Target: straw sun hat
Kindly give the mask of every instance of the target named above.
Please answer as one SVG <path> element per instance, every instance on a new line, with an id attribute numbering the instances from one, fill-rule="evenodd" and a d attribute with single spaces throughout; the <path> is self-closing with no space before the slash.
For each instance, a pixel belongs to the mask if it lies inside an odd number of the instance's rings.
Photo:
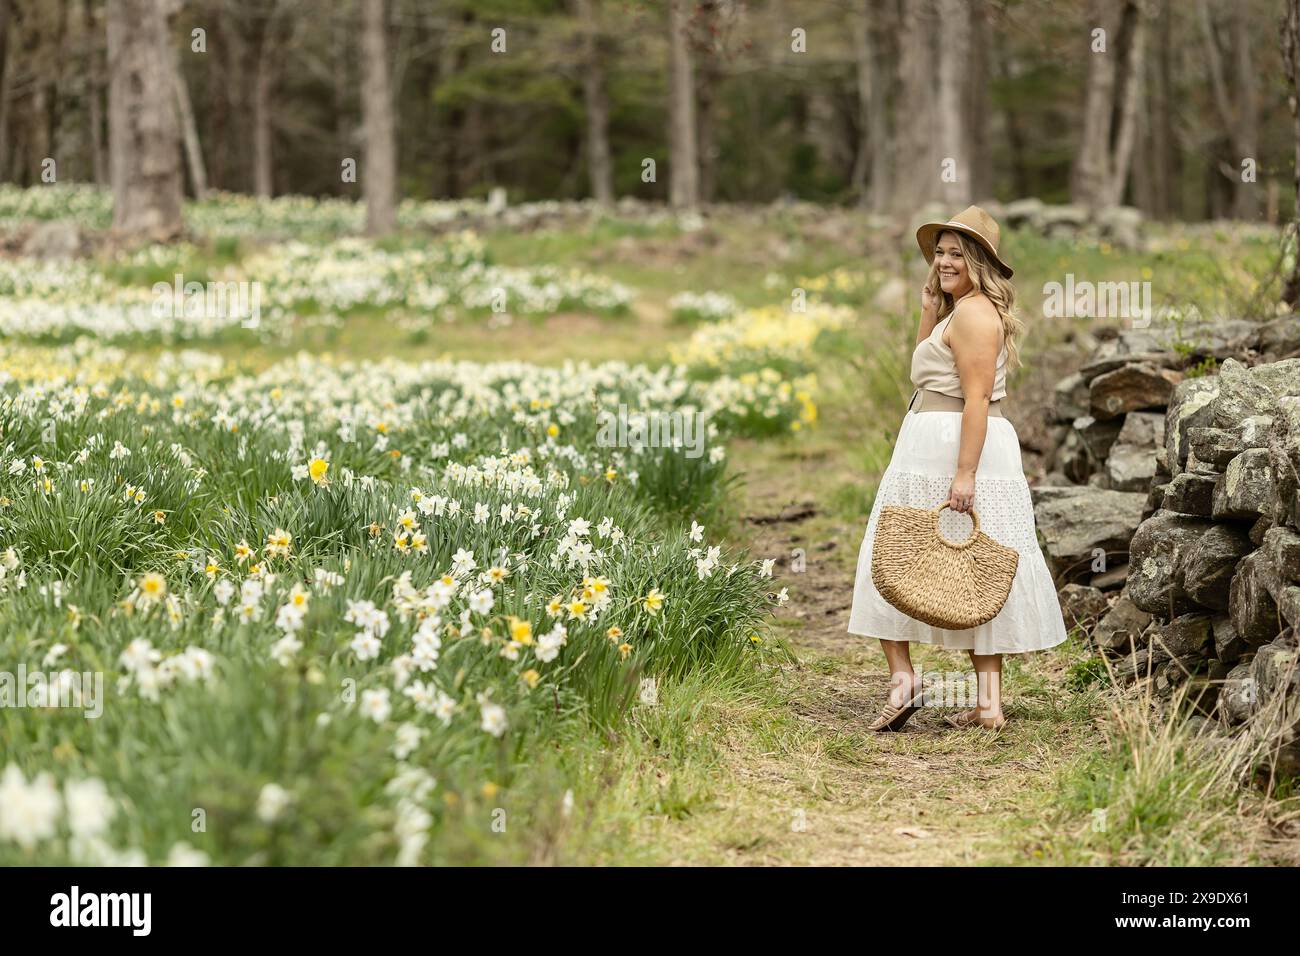
<path id="1" fill-rule="evenodd" d="M 949 231 L 958 232 L 978 243 L 991 257 L 1006 278 L 1011 278 L 1014 270 L 999 256 L 1000 229 L 996 221 L 982 208 L 972 205 L 946 222 L 929 222 L 920 226 L 916 234 L 918 243 L 927 263 L 932 262 L 938 237 L 942 232 Z"/>

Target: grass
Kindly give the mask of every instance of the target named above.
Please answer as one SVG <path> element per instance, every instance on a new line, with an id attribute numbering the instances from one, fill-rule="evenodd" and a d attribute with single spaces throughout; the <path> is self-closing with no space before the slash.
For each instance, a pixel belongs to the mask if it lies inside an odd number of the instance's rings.
<path id="1" fill-rule="evenodd" d="M 666 301 L 679 290 L 727 292 L 745 308 L 783 300 L 797 280 L 843 268 L 863 275 L 848 291 L 822 293 L 859 309 L 859 323 L 817 341 L 818 423 L 802 434 L 736 438 L 729 446 L 726 478 L 650 471 L 640 503 L 616 505 L 656 535 L 676 535 L 689 512 L 707 515 L 711 533 L 781 563 L 772 591 L 788 586 L 793 601 L 762 645 L 697 646 L 700 633 L 746 633 L 757 616 L 757 589 L 739 595 L 700 589 L 645 669 L 579 666 L 609 649 L 594 641 L 567 655 L 564 677 L 520 712 L 562 716 L 537 733 L 502 743 L 469 734 L 416 757 L 440 768 L 427 862 L 603 864 L 754 863 L 1191 863 L 1275 859 L 1266 826 L 1290 810 L 1242 788 L 1241 760 L 1215 757 L 1178 721 L 1153 724 L 1141 705 L 1116 702 L 1094 657 L 1073 639 L 1061 652 L 1008 662 L 1013 728 L 999 738 L 945 730 L 934 713 L 922 711 L 911 734 L 872 736 L 861 729 L 884 697 L 884 667 L 877 647 L 845 637 L 835 604 L 850 586 L 857 542 L 906 400 L 915 317 L 876 311 L 872 298 L 899 263 L 852 238 L 826 237 L 797 223 L 718 216 L 699 231 L 607 217 L 579 226 L 484 234 L 484 253 L 494 264 L 575 266 L 637 288 L 631 314 L 611 317 L 572 311 L 493 328 L 479 316 L 437 325 L 418 315 L 360 305 L 335 326 L 302 321 L 251 352 L 237 334 L 204 347 L 259 373 L 305 349 L 359 359 L 514 358 L 551 366 L 573 357 L 661 362 L 693 326 L 671 321 Z M 61 716 L 32 725 L 0 710 L 0 765 L 14 758 L 35 773 L 42 751 L 60 777 L 97 773 L 114 782 L 134 811 L 123 839 L 158 856 L 177 840 L 200 845 L 223 863 L 388 862 L 399 849 L 400 802 L 381 790 L 391 771 L 391 732 L 337 714 L 337 687 L 363 675 L 342 653 L 330 652 L 299 668 L 281 669 L 227 637 L 214 645 L 230 659 L 216 688 L 181 686 L 158 702 L 132 701 L 92 734 L 83 720 Z M 139 623 L 109 616 L 123 576 L 157 566 L 149 556 L 196 543 L 216 547 L 282 522 L 302 529 L 299 545 L 313 562 L 337 556 L 331 530 L 363 525 L 356 502 L 304 495 L 273 466 L 278 446 L 191 437 L 186 445 L 212 472 L 217 486 L 196 495 L 166 475 L 164 415 L 103 425 L 109 444 L 159 428 L 158 458 L 137 459 L 131 481 L 151 480 L 173 516 L 160 528 L 118 528 L 108 496 L 32 503 L 20 522 L 0 511 L 0 527 L 25 535 L 19 545 L 80 578 L 86 624 L 75 630 L 52 597 L 29 590 L 8 604 L 8 657 L 43 654 L 58 640 L 109 672 Z M 1078 278 L 1135 280 L 1150 271 L 1156 295 L 1238 309 L 1267 275 L 1270 249 L 1263 240 L 1209 235 L 1179 249 L 1177 235 L 1152 227 L 1166 249 L 1146 254 L 1011 234 L 1008 246 L 1030 327 L 1027 358 L 1089 325 L 1034 320 L 1041 285 L 1072 270 Z M 126 285 L 212 274 L 253 254 L 257 238 L 227 235 L 189 257 L 103 267 L 112 281 Z M 311 797 L 277 826 L 262 825 L 249 811 L 271 780 Z M 357 569 L 352 598 L 383 595 L 402 564 L 373 558 Z M 503 664 L 465 649 L 451 673 L 459 683 Z M 648 588 L 662 568 L 650 562 L 625 570 L 628 591 Z M 814 512 L 801 522 L 754 523 L 803 500 Z M 59 455 L 72 455 L 87 434 L 59 430 Z M 340 595 L 318 601 L 321 622 L 343 614 Z M 922 647 L 921 665 L 949 670 L 952 658 Z M 654 674 L 657 701 L 642 702 L 638 678 Z M 146 362 L 162 353 L 157 343 L 128 343 Z M 489 421 L 475 439 L 489 452 L 498 423 Z M 30 455 L 38 439 L 19 430 L 17 454 Z M 415 426 L 410 446 L 446 437 Z M 184 630 L 165 642 L 171 651 L 199 637 Z M 355 469 L 386 474 L 382 462 L 356 459 Z M 193 811 L 204 811 L 207 837 L 192 832 Z M 331 714 L 338 742 L 317 725 L 321 713 Z M 792 549 L 805 553 L 807 572 L 791 568 Z M 394 251 L 421 241 L 410 235 L 387 244 Z M 715 605 L 733 608 L 731 623 L 717 621 Z M 1097 809 L 1105 809 L 1106 829 L 1093 829 Z M 38 633 L 30 621 L 63 622 Z"/>
<path id="2" fill-rule="evenodd" d="M 1272 800 L 1251 786 L 1254 772 L 1261 767 L 1268 742 L 1276 736 L 1277 727 L 1255 726 L 1231 739 L 1209 732 L 1204 721 L 1193 719 L 1184 684 L 1157 721 L 1152 718 L 1157 708 L 1148 690 L 1135 694 L 1111 687 L 1097 702 L 1103 736 L 1099 746 L 1075 761 L 1058 776 L 1054 809 L 1042 819 L 1025 819 L 1026 842 L 1037 859 L 1069 865 L 1213 866 L 1295 862 L 1294 844 L 1282 838 L 1281 821 L 1295 817 L 1300 803 L 1284 789 Z"/>

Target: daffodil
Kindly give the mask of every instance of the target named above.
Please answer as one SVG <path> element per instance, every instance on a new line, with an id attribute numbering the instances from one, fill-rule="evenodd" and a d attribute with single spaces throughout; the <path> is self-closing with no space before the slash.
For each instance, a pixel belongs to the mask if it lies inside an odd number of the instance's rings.
<path id="1" fill-rule="evenodd" d="M 656 614 L 662 607 L 666 599 L 657 587 L 652 589 L 641 601 L 642 608 L 650 615 Z"/>
<path id="2" fill-rule="evenodd" d="M 136 584 L 141 598 L 146 603 L 152 603 L 162 600 L 167 594 L 167 581 L 162 575 L 155 572 L 150 572 L 142 576 Z"/>
<path id="3" fill-rule="evenodd" d="M 308 471 L 311 481 L 318 486 L 327 484 L 328 481 L 326 476 L 330 466 L 328 461 L 322 458 L 313 458 L 308 465 Z"/>
<path id="4" fill-rule="evenodd" d="M 532 627 L 530 622 L 512 616 L 508 618 L 511 639 L 525 645 L 532 643 Z"/>

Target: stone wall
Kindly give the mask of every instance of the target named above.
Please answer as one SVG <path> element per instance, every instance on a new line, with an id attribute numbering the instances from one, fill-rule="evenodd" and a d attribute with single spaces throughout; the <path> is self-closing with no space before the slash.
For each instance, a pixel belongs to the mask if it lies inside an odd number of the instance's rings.
<path id="1" fill-rule="evenodd" d="M 1266 706 L 1283 716 L 1278 766 L 1284 773 L 1300 773 L 1300 670 L 1296 667 L 1300 620 L 1300 357 L 1300 316 L 1286 316 L 1267 322 L 1163 323 L 1114 333 L 1097 347 L 1078 372 L 1058 384 L 1055 397 L 1053 445 L 1046 482 L 1034 489 L 1035 511 L 1044 550 L 1057 577 L 1066 625 L 1077 625 L 1112 663 L 1119 680 L 1147 687 L 1163 699 L 1185 684 L 1200 713 L 1228 728 L 1244 723 Z"/>

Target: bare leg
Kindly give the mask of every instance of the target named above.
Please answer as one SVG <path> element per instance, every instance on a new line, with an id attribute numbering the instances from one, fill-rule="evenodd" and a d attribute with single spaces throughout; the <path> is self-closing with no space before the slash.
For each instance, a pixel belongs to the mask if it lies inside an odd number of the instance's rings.
<path id="1" fill-rule="evenodd" d="M 977 706 L 972 712 L 972 717 L 985 727 L 992 727 L 1004 720 L 1001 701 L 1002 655 L 978 655 L 971 651 L 968 653 L 977 676 Z"/>
<path id="2" fill-rule="evenodd" d="M 880 643 L 890 670 L 890 686 L 889 703 L 900 708 L 913 698 L 918 689 L 916 676 L 910 658 L 910 642 L 881 639 Z"/>

